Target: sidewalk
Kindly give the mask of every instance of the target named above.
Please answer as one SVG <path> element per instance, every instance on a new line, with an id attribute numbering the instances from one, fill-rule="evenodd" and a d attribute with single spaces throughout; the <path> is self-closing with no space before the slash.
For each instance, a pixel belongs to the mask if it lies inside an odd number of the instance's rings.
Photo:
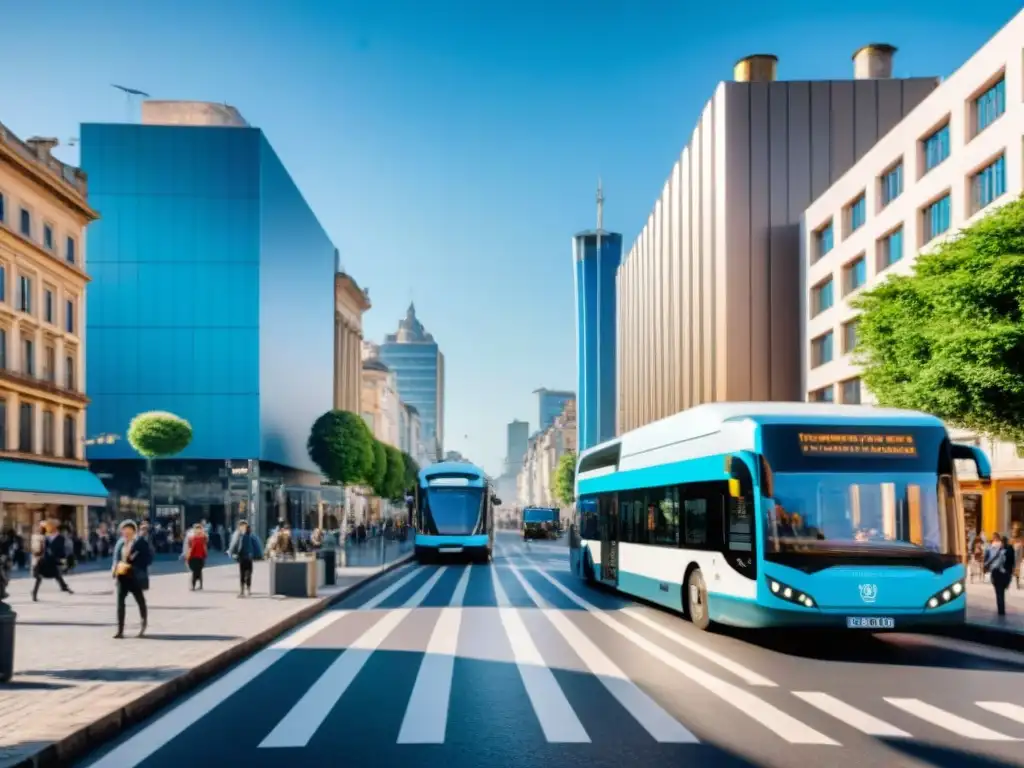
<path id="1" fill-rule="evenodd" d="M 993 636 L 1004 635 L 1008 641 L 1019 647 L 1024 645 L 1024 641 L 1013 636 L 1024 635 L 1024 589 L 1017 589 L 1013 583 L 1006 593 L 1006 616 L 997 616 L 994 589 L 990 584 L 974 583 L 967 586 L 967 617 L 968 625 Z"/>
<path id="2" fill-rule="evenodd" d="M 14 680 L 0 687 L 0 767 L 67 764 L 75 754 L 149 714 L 162 705 L 312 616 L 352 588 L 403 561 L 411 550 L 411 543 L 389 545 L 384 562 L 365 545 L 354 552 L 359 565 L 338 569 L 338 586 L 322 589 L 314 599 L 274 598 L 268 595 L 269 563 L 255 563 L 252 598 L 238 599 L 238 571 L 233 565 L 207 566 L 203 591 L 191 592 L 185 566 L 177 561 L 161 562 L 151 577 L 149 630 L 145 639 L 137 639 L 138 613 L 130 598 L 125 640 L 114 640 L 115 610 L 112 581 L 108 569 L 71 575 L 67 581 L 76 594 L 63 595 L 52 580 L 43 583 L 38 604 L 31 601 L 31 579 L 12 580 L 8 602 L 17 614 Z"/>

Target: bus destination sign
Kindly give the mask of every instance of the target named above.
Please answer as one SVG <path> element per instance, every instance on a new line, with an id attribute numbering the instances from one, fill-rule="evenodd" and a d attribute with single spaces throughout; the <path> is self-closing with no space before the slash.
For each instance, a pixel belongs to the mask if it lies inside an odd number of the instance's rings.
<path id="1" fill-rule="evenodd" d="M 799 440 L 802 453 L 806 456 L 892 457 L 897 458 L 913 458 L 917 456 L 917 450 L 913 435 L 909 434 L 864 434 L 837 432 L 799 432 Z"/>

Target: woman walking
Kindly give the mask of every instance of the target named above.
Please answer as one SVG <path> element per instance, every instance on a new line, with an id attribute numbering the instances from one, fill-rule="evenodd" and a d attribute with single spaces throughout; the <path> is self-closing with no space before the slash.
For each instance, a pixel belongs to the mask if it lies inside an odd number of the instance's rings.
<path id="1" fill-rule="evenodd" d="M 32 536 L 31 544 L 32 566 L 35 582 L 32 592 L 32 601 L 38 601 L 38 591 L 44 579 L 55 579 L 64 593 L 74 594 L 65 581 L 61 572 L 61 561 L 64 556 L 64 539 L 57 531 L 56 526 L 44 521 L 39 524 L 38 532 Z"/>
<path id="2" fill-rule="evenodd" d="M 184 558 L 191 572 L 191 589 L 196 591 L 197 585 L 200 591 L 203 587 L 203 570 L 208 553 L 208 537 L 201 523 L 197 523 L 185 543 Z"/>
<path id="3" fill-rule="evenodd" d="M 118 629 L 114 639 L 123 639 L 127 596 L 131 594 L 139 609 L 141 624 L 138 636 L 142 637 L 147 629 L 148 612 L 144 592 L 148 587 L 148 568 L 152 561 L 152 550 L 147 540 L 138 534 L 138 529 L 134 521 L 124 521 L 120 527 L 121 537 L 115 546 L 113 556 L 112 573 L 116 583 L 117 607 L 117 619 Z"/>
<path id="4" fill-rule="evenodd" d="M 992 542 L 986 553 L 985 570 L 989 573 L 991 582 L 995 591 L 998 616 L 1005 616 L 1005 592 L 1011 581 L 1011 575 L 1014 570 L 1014 551 L 1009 545 L 1007 537 L 997 534 L 993 535 Z"/>

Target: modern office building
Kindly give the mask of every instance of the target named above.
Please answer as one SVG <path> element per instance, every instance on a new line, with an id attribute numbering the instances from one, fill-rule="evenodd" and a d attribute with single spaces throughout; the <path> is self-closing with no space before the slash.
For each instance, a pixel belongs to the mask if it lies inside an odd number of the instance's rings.
<path id="1" fill-rule="evenodd" d="M 550 427 L 569 401 L 575 401 L 576 393 L 569 391 L 548 390 L 543 387 L 534 391 L 538 398 L 538 428 L 537 433 L 541 433 Z"/>
<path id="2" fill-rule="evenodd" d="M 432 335 L 426 332 L 423 325 L 417 318 L 414 305 L 410 304 L 405 317 L 400 323 L 396 333 L 386 335 L 384 343 L 379 346 L 379 357 L 396 375 L 398 393 L 402 401 L 415 407 L 420 414 L 422 439 L 426 447 L 426 453 L 436 462 L 443 456 L 444 433 L 444 357 Z"/>
<path id="3" fill-rule="evenodd" d="M 85 460 L 86 419 L 85 342 L 84 313 L 86 294 L 85 230 L 98 217 L 89 200 L 85 173 L 58 160 L 50 153 L 58 141 L 39 137 L 23 141 L 0 123 L 0 530 L 14 529 L 26 537 L 42 519 L 56 519 L 73 524 L 79 533 L 87 531 L 87 507 L 106 504 L 107 492 L 99 478 L 89 472 Z"/>
<path id="4" fill-rule="evenodd" d="M 81 131 L 82 163 L 92 180 L 92 200 L 102 218 L 90 232 L 90 261 L 93 277 L 87 317 L 92 429 L 124 436 L 132 416 L 142 411 L 166 409 L 190 421 L 194 440 L 180 456 L 156 462 L 154 516 L 173 527 L 204 519 L 229 526 L 244 514 L 262 534 L 278 516 L 308 529 L 324 503 L 338 504 L 337 489 L 321 488 L 319 472 L 308 456 L 306 444 L 312 422 L 333 405 L 335 344 L 335 248 L 261 130 L 247 125 L 236 112 L 165 103 L 143 105 L 143 124 L 85 124 Z M 113 445 L 93 445 L 88 456 L 116 499 L 113 514 L 146 514 L 148 490 L 144 464 L 125 439 Z"/>
<path id="5" fill-rule="evenodd" d="M 579 418 L 579 446 L 582 451 L 616 435 L 617 323 L 616 277 L 622 254 L 622 234 L 606 231 L 603 227 L 603 190 L 599 182 L 597 194 L 597 229 L 578 233 L 573 239 L 573 254 L 576 309 L 577 383 Z"/>
<path id="6" fill-rule="evenodd" d="M 505 474 L 513 476 L 521 469 L 528 446 L 529 434 L 529 423 L 515 419 L 507 425 L 507 441 Z"/>
<path id="7" fill-rule="evenodd" d="M 1001 204 L 1019 198 L 1024 182 L 1024 102 L 1024 15 L 1019 14 L 938 87 L 805 210 L 801 240 L 803 393 L 808 400 L 849 403 L 874 402 L 872 395 L 863 388 L 852 354 L 857 338 L 857 316 L 850 302 L 865 287 L 873 286 L 893 274 L 909 274 L 918 254 L 948 239 Z M 987 532 L 1009 530 L 1014 524 L 1024 526 L 1024 461 L 1013 446 L 971 437 L 993 458 L 993 482 L 989 485 L 964 482 L 968 527 Z"/>
<path id="8" fill-rule="evenodd" d="M 362 315 L 371 308 L 368 292 L 359 286 L 353 277 L 343 270 L 339 261 L 335 277 L 334 381 L 333 408 L 359 414 L 361 406 L 361 378 L 362 360 L 361 347 L 363 340 Z"/>
<path id="9" fill-rule="evenodd" d="M 618 275 L 618 430 L 626 431 L 706 401 L 795 400 L 800 398 L 800 219 L 805 209 L 937 86 L 937 78 L 891 79 L 891 47 L 867 45 L 854 56 L 854 79 L 838 81 L 776 81 L 777 58 L 765 55 L 747 57 L 735 65 L 735 82 L 720 82 L 671 173 L 648 220 L 620 267 Z"/>

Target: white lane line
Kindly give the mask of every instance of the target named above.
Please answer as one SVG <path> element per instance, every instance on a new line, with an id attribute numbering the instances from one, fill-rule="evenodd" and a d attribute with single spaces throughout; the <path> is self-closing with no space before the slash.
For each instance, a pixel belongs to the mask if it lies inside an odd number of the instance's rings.
<path id="1" fill-rule="evenodd" d="M 751 685 L 765 687 L 777 687 L 777 684 L 736 662 L 670 630 L 635 608 L 626 608 L 619 613 L 628 616 L 679 645 L 732 673 Z"/>
<path id="2" fill-rule="evenodd" d="M 388 587 L 360 606 L 357 610 L 371 610 L 376 608 L 407 584 L 420 573 L 424 570 L 424 566 L 416 566 L 412 571 L 396 581 Z"/>
<path id="3" fill-rule="evenodd" d="M 445 571 L 445 567 L 440 567 L 427 581 L 401 608 L 388 612 L 337 658 L 260 744 L 259 748 L 286 748 L 305 747 L 309 742 L 373 654 L 390 634 L 413 609 L 420 605 Z"/>
<path id="4" fill-rule="evenodd" d="M 559 611 L 549 607 L 549 603 L 532 587 L 515 566 L 511 566 L 512 572 L 555 629 L 559 632 L 573 651 L 628 713 L 659 743 L 699 743 L 697 737 L 666 712 L 661 706 L 645 693 L 578 628 Z"/>
<path id="5" fill-rule="evenodd" d="M 445 740 L 452 682 L 464 599 L 472 567 L 465 566 L 448 606 L 443 608 L 431 636 L 417 676 L 397 740 L 398 744 L 443 744 Z"/>
<path id="6" fill-rule="evenodd" d="M 608 614 L 572 592 L 542 569 L 537 569 L 537 573 L 547 580 L 567 597 L 600 621 L 655 658 L 714 694 L 789 742 L 797 744 L 839 745 L 837 742 L 744 689 L 720 679 L 695 666 L 683 661 L 612 618 Z"/>
<path id="7" fill-rule="evenodd" d="M 1022 724 L 1024 724 L 1024 706 L 1006 702 L 992 702 L 988 701 L 982 702 L 978 701 L 976 705 L 990 712 L 995 713 Z"/>
<path id="8" fill-rule="evenodd" d="M 492 568 L 492 578 L 499 608 L 499 614 L 512 650 L 517 667 L 536 716 L 549 743 L 590 743 L 590 738 L 547 664 L 542 657 L 517 610 L 511 606 L 507 594 L 499 580 L 496 569 Z"/>
<path id="9" fill-rule="evenodd" d="M 132 768 L 143 762 L 247 685 L 288 653 L 346 615 L 350 611 L 330 611 L 297 628 L 267 648 L 259 652 L 182 702 L 92 764 L 96 768 Z M 413 566 L 413 570 L 388 589 L 392 591 L 409 581 L 420 569 Z"/>
<path id="10" fill-rule="evenodd" d="M 911 698 L 896 698 L 884 697 L 885 701 L 898 708 L 932 724 L 965 738 L 992 741 L 1017 741 L 1013 738 L 919 700 Z"/>
<path id="11" fill-rule="evenodd" d="M 886 722 L 852 706 L 824 692 L 792 692 L 795 696 L 822 711 L 866 734 L 879 737 L 910 738 L 911 734 Z"/>

